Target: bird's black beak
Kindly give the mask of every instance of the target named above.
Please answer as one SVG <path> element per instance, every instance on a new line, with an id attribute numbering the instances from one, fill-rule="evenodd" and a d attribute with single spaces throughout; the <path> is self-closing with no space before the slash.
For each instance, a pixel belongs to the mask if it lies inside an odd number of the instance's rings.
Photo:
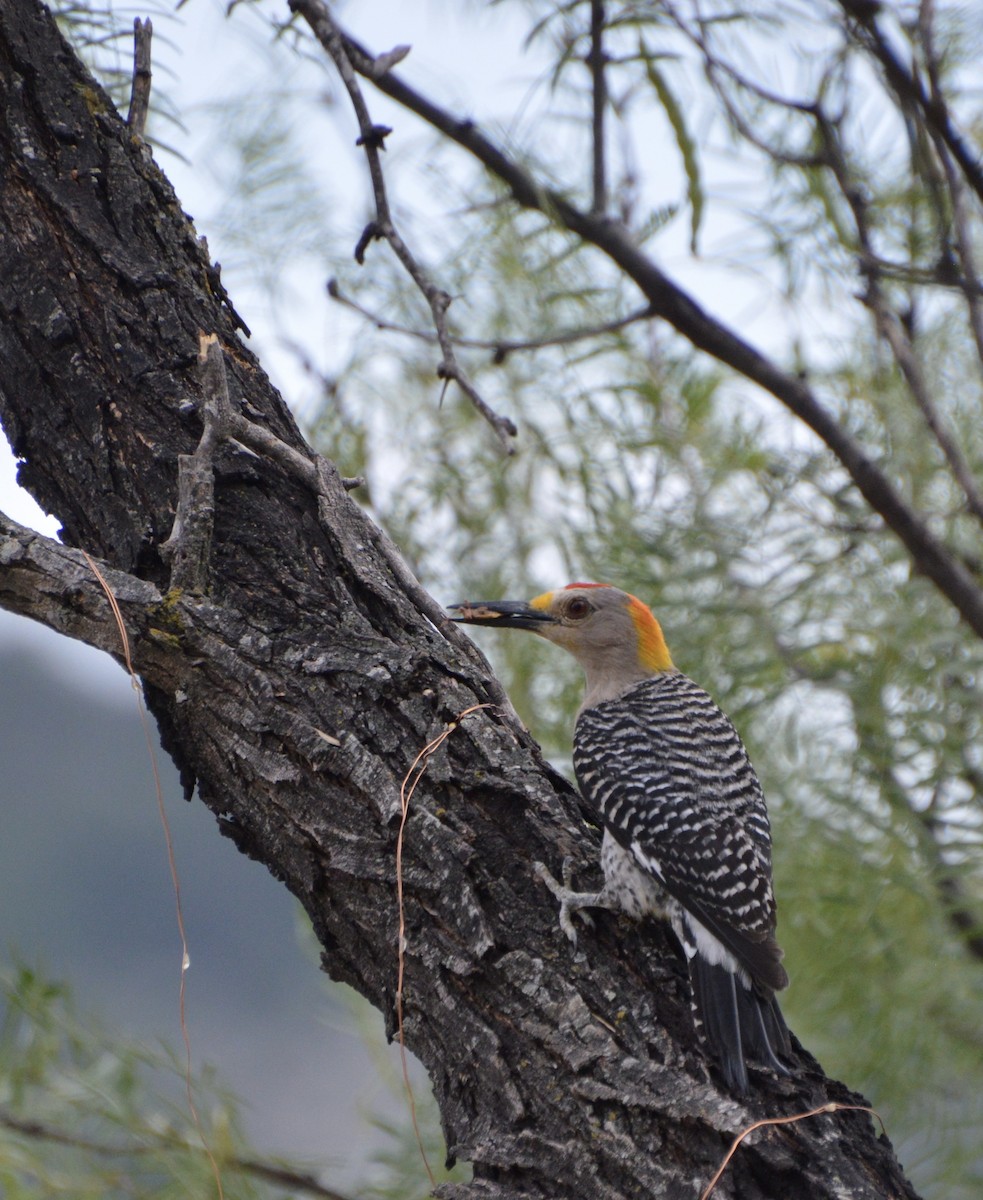
<path id="1" fill-rule="evenodd" d="M 495 626 L 536 631 L 555 622 L 555 618 L 546 612 L 532 607 L 527 601 L 467 601 L 447 607 L 453 615 L 452 619 L 461 623 L 484 626 Z"/>

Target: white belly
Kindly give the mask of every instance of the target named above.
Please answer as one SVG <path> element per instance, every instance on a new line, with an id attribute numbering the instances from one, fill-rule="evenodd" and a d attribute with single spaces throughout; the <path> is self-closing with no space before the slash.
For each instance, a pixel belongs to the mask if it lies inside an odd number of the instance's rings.
<path id="1" fill-rule="evenodd" d="M 605 894 L 615 901 L 627 914 L 636 919 L 651 914 L 661 917 L 667 916 L 666 905 L 667 897 L 662 887 L 654 877 L 640 867 L 631 852 L 623 849 L 610 833 L 605 829 L 601 850 L 601 865 L 605 880 Z"/>

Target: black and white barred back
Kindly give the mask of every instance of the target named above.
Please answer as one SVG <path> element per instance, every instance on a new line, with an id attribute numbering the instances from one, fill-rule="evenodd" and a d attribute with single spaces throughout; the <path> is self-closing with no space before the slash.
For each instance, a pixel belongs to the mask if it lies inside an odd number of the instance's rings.
<path id="1" fill-rule="evenodd" d="M 749 1055 L 784 1073 L 776 1054 L 789 1052 L 788 1034 L 773 994 L 788 983 L 775 937 L 776 913 L 772 884 L 770 828 L 762 789 L 735 727 L 704 690 L 678 671 L 667 671 L 635 685 L 618 697 L 581 711 L 574 734 L 574 765 L 580 789 L 602 818 L 606 840 L 602 855 L 606 894 L 635 916 L 643 905 L 669 918 L 689 961 L 696 1015 L 731 1087 L 747 1090 L 745 1059 Z"/>

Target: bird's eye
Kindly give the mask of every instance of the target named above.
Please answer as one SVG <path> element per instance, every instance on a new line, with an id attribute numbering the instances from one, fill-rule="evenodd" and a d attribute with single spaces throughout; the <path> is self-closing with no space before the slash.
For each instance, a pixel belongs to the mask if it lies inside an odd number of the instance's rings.
<path id="1" fill-rule="evenodd" d="M 585 598 L 574 598 L 567 606 L 567 616 L 572 619 L 579 620 L 585 618 L 591 611 L 591 605 Z"/>

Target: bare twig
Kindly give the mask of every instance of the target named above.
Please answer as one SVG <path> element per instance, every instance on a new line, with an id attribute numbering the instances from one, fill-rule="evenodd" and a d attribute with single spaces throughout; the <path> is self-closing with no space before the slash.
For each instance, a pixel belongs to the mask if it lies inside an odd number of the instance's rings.
<path id="1" fill-rule="evenodd" d="M 977 485 L 973 473 L 956 440 L 938 412 L 909 336 L 884 294 L 874 248 L 866 195 L 851 172 L 833 124 L 819 114 L 817 124 L 824 144 L 826 162 L 852 213 L 861 255 L 861 270 L 868 282 L 861 300 L 873 315 L 877 331 L 887 344 L 915 402 L 926 424 L 948 463 L 953 476 L 963 491 L 968 510 L 983 523 L 983 493 Z"/>
<path id="2" fill-rule="evenodd" d="M 592 80 L 592 212 L 598 216 L 607 212 L 605 120 L 607 105 L 607 96 L 603 36 L 605 25 L 605 9 L 604 0 L 591 0 L 590 50 L 587 58 Z"/>
<path id="3" fill-rule="evenodd" d="M 683 17 L 671 0 L 666 0 L 663 10 L 682 35 L 693 44 L 700 53 L 704 74 L 710 87 L 722 104 L 733 129 L 749 144 L 764 152 L 774 161 L 802 168 L 811 168 L 823 165 L 821 157 L 811 153 L 801 153 L 779 147 L 766 141 L 755 122 L 748 120 L 740 110 L 720 77 L 728 79 L 741 91 L 770 106 L 782 110 L 786 117 L 785 126 L 791 126 L 788 114 L 815 115 L 816 105 L 812 102 L 782 96 L 752 80 L 741 72 L 731 63 L 721 58 L 712 48 L 705 24 L 699 19 L 694 26 Z"/>
<path id="4" fill-rule="evenodd" d="M 968 510 L 983 524 L 983 493 L 977 485 L 974 475 L 955 438 L 939 414 L 921 369 L 920 363 L 909 338 L 897 316 L 888 310 L 879 291 L 868 290 L 866 301 L 873 310 L 879 331 L 890 347 L 896 361 L 908 385 L 909 390 L 925 421 L 949 465 L 953 475 L 963 492 Z"/>
<path id="5" fill-rule="evenodd" d="M 349 95 L 361 131 L 357 143 L 364 148 L 374 195 L 376 218 L 366 226 L 355 250 L 356 261 L 361 262 L 371 241 L 381 239 L 387 242 L 429 304 L 442 357 L 437 367 L 437 378 L 457 383 L 476 409 L 495 431 L 506 453 L 513 454 L 517 428 L 512 420 L 498 414 L 486 403 L 457 360 L 447 322 L 447 313 L 452 297 L 434 282 L 429 273 L 415 257 L 396 228 L 392 219 L 380 157 L 389 128 L 372 122 L 349 52 L 349 47 L 326 5 L 320 0 L 290 0 L 291 11 L 301 14 L 334 62 Z M 388 55 L 377 57 L 361 56 L 359 70 L 378 84 L 388 77 L 392 64 L 405 55 L 405 47 L 400 47 Z M 380 63 L 387 64 L 381 72 Z"/>
<path id="6" fill-rule="evenodd" d="M 198 360 L 203 396 L 201 411 L 204 428 L 194 454 L 178 456 L 178 498 L 172 532 L 160 548 L 163 556 L 171 561 L 171 586 L 191 593 L 205 593 L 207 585 L 214 515 L 214 454 L 219 445 L 229 435 L 231 407 L 222 348 L 214 334 L 200 334 Z"/>
<path id="7" fill-rule="evenodd" d="M 136 137 L 143 138 L 149 109 L 152 76 L 151 69 L 151 45 L 153 29 L 150 18 L 143 21 L 138 17 L 134 21 L 134 64 L 131 88 L 131 96 L 127 119 L 127 125 Z"/>
<path id="8" fill-rule="evenodd" d="M 215 336 L 201 334 L 199 353 L 204 396 L 202 410 L 204 429 L 194 455 L 179 457 L 179 498 L 172 532 L 160 549 L 165 557 L 173 557 L 172 586 L 201 591 L 206 569 L 211 520 L 214 508 L 213 456 L 222 439 L 233 439 L 254 452 L 275 461 L 294 478 L 316 493 L 320 491 L 319 456 L 307 456 L 287 444 L 268 429 L 253 422 L 233 409 L 229 396 L 223 351 Z M 364 485 L 364 479 L 340 477 L 341 485 L 347 492 Z M 186 571 L 178 572 L 179 557 L 187 561 Z"/>
<path id="9" fill-rule="evenodd" d="M 974 239 L 971 233 L 971 222 L 966 201 L 966 190 L 954 168 L 949 154 L 940 149 L 940 156 L 948 182 L 952 206 L 952 215 L 957 247 L 962 269 L 954 283 L 965 297 L 970 327 L 974 339 L 978 360 L 983 364 L 983 288 L 980 283 L 980 273 L 977 265 Z"/>
<path id="10" fill-rule="evenodd" d="M 375 82 L 380 89 L 471 154 L 509 187 L 517 204 L 548 214 L 555 222 L 601 250 L 632 279 L 650 302 L 653 315 L 663 318 L 694 345 L 773 395 L 827 445 L 843 466 L 866 501 L 907 548 L 916 569 L 930 579 L 979 637 L 983 638 L 983 590 L 860 445 L 823 405 L 805 380 L 783 370 L 720 321 L 710 316 L 689 294 L 662 271 L 621 226 L 581 211 L 562 194 L 542 185 L 480 131 L 473 122 L 460 119 L 416 91 L 391 72 Z M 346 34 L 342 37 L 357 71 L 375 60 Z"/>
<path id="11" fill-rule="evenodd" d="M 319 456 L 309 457 L 294 449 L 266 428 L 253 422 L 233 411 L 229 418 L 229 436 L 255 452 L 276 461 L 291 475 L 315 492 L 319 492 L 319 463 L 326 461 Z M 339 477 L 341 485 L 347 492 L 364 486 L 365 481 L 362 476 L 350 477 Z"/>
<path id="12" fill-rule="evenodd" d="M 495 363 L 501 363 L 512 353 L 533 351 L 552 346 L 566 345 L 620 331 L 630 325 L 653 317 L 651 306 L 645 304 L 625 316 L 595 325 L 563 330 L 537 338 L 523 340 L 453 337 L 455 345 L 472 349 L 490 350 Z M 431 343 L 437 341 L 434 331 L 421 330 L 389 321 L 366 308 L 342 292 L 335 279 L 330 279 L 327 286 L 329 297 L 365 318 L 381 331 L 392 332 Z"/>
<path id="13" fill-rule="evenodd" d="M 935 132 L 933 138 L 946 180 L 951 206 L 952 223 L 961 267 L 959 287 L 965 297 L 970 328 L 973 336 L 979 361 L 983 366 L 983 305 L 980 300 L 979 276 L 964 183 L 942 138 Z M 918 24 L 933 105 L 941 106 L 944 102 L 934 36 L 934 0 L 920 0 Z"/>

